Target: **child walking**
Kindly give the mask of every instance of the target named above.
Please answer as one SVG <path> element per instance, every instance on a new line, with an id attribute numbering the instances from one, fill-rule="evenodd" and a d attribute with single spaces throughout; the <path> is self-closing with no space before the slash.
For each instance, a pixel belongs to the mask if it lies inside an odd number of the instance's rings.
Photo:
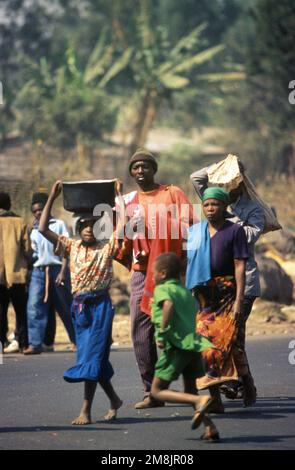
<path id="1" fill-rule="evenodd" d="M 203 440 L 215 441 L 219 439 L 218 431 L 207 414 L 212 401 L 209 395 L 198 396 L 196 385 L 196 378 L 205 375 L 202 359 L 200 352 L 213 346 L 207 339 L 196 333 L 196 302 L 190 291 L 180 283 L 181 261 L 174 253 L 163 253 L 156 260 L 154 264 L 154 278 L 156 286 L 154 293 L 152 308 L 152 320 L 155 326 L 155 335 L 157 346 L 163 350 L 156 364 L 151 393 L 155 399 L 165 402 L 190 404 L 196 409 L 191 424 L 192 429 L 196 429 L 203 422 L 206 430 L 202 436 Z M 182 373 L 184 384 L 184 392 L 169 390 L 170 383 L 178 378 Z"/>
<path id="2" fill-rule="evenodd" d="M 91 214 L 80 217 L 77 223 L 77 228 L 82 240 L 76 240 L 63 236 L 59 236 L 48 228 L 48 221 L 54 201 L 59 195 L 61 191 L 61 182 L 57 181 L 53 186 L 39 223 L 39 232 L 55 245 L 57 253 L 62 254 L 69 257 L 69 262 L 73 300 L 71 311 L 75 327 L 77 346 L 77 358 L 76 365 L 68 369 L 64 375 L 64 379 L 69 382 L 85 382 L 84 389 L 84 399 L 79 416 L 71 423 L 75 425 L 85 425 L 91 423 L 91 408 L 98 382 L 110 400 L 110 408 L 105 417 L 106 421 L 115 419 L 122 402 L 114 390 L 110 380 L 114 373 L 109 357 L 111 342 L 111 335 L 114 312 L 109 295 L 109 289 L 113 273 L 112 262 L 118 247 L 119 234 L 124 225 L 123 217 L 124 203 L 120 190 L 121 183 L 117 180 L 115 186 L 120 212 L 120 218 L 117 228 L 107 242 L 97 241 L 94 235 L 94 226 L 98 219 Z"/>

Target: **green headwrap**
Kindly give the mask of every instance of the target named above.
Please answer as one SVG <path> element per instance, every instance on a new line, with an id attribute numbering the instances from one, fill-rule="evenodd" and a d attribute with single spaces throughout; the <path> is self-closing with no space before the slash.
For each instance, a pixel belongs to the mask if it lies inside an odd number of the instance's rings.
<path id="1" fill-rule="evenodd" d="M 202 202 L 204 202 L 208 199 L 215 199 L 220 201 L 227 205 L 231 204 L 230 203 L 230 199 L 228 194 L 223 188 L 217 187 L 210 187 L 205 190 L 202 198 Z"/>

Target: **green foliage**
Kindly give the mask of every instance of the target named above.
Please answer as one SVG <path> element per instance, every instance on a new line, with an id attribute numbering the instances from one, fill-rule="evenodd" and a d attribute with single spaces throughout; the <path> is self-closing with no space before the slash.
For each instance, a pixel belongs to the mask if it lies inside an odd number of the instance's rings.
<path id="1" fill-rule="evenodd" d="M 201 147 L 194 145 L 182 144 L 178 144 L 166 151 L 161 152 L 159 171 L 159 177 L 162 182 L 167 183 L 172 183 L 178 185 L 186 189 L 186 193 L 191 192 L 192 196 L 194 192 L 189 190 L 193 188 L 188 188 L 188 179 L 190 174 L 200 167 L 204 166 L 202 151 Z"/>
<path id="2" fill-rule="evenodd" d="M 188 132 L 198 126 L 211 126 L 225 129 L 219 143 L 228 151 L 238 153 L 257 176 L 264 177 L 265 168 L 280 170 L 282 166 L 282 149 L 294 143 L 294 107 L 288 102 L 289 82 L 295 79 L 295 0 L 211 0 L 123 0 L 42 0 L 3 0 L 0 6 L 0 14 L 5 20 L 0 25 L 0 77 L 4 90 L 4 105 L 0 107 L 0 140 L 4 141 L 21 130 L 25 138 L 53 146 L 65 153 L 73 147 L 97 146 L 105 132 L 112 132 L 117 121 L 123 126 L 117 132 L 143 144 L 155 119 Z M 184 152 L 176 150 L 181 162 L 195 161 L 188 148 Z M 183 172 L 183 165 L 176 164 L 177 172 Z"/>
<path id="3" fill-rule="evenodd" d="M 148 2 L 142 0 L 140 14 L 137 25 L 137 42 L 135 46 L 135 50 L 134 59 L 131 64 L 135 80 L 143 88 L 157 90 L 158 95 L 165 94 L 170 90 L 181 89 L 186 87 L 190 81 L 188 76 L 179 75 L 188 73 L 196 66 L 201 65 L 212 60 L 214 56 L 222 50 L 222 45 L 215 46 L 202 51 L 197 52 L 200 47 L 200 36 L 206 27 L 205 24 L 198 26 L 179 40 L 173 48 L 168 41 L 168 30 L 166 26 L 151 27 L 148 6 Z"/>
<path id="4" fill-rule="evenodd" d="M 1 1 L 0 8 L 0 79 L 3 85 L 4 105 L 0 105 L 0 142 L 4 143 L 9 133 L 15 130 L 15 117 L 14 102 L 17 91 L 23 82 L 25 71 L 24 63 L 27 56 L 35 61 L 39 54 L 46 55 L 50 47 L 50 43 L 52 36 L 53 25 L 57 19 L 56 10 L 48 11 L 45 5 L 38 2 L 27 2 L 24 0 Z"/>
<path id="5" fill-rule="evenodd" d="M 282 157 L 285 146 L 294 142 L 294 130 L 295 120 L 294 107 L 288 102 L 289 83 L 295 76 L 295 54 L 293 45 L 295 40 L 295 6 L 293 0 L 283 0 L 279 3 L 272 0 L 258 0 L 250 3 L 250 8 L 246 8 L 237 22 L 229 31 L 225 41 L 229 59 L 234 59 L 244 63 L 246 77 L 245 81 L 231 86 L 231 92 L 220 90 L 218 103 L 215 110 L 211 110 L 211 118 L 214 123 L 225 128 L 223 143 L 230 153 L 238 153 L 242 160 L 246 162 L 249 168 L 256 177 L 264 177 L 266 172 L 277 171 L 288 171 Z"/>
<path id="6" fill-rule="evenodd" d="M 82 76 L 78 70 L 71 54 L 68 58 L 67 66 L 58 69 L 51 75 L 46 61 L 42 59 L 36 78 L 31 80 L 23 87 L 18 96 L 17 105 L 19 112 L 19 125 L 23 132 L 34 140 L 40 139 L 49 145 L 55 147 L 68 148 L 75 147 L 78 139 L 88 143 L 98 141 L 105 132 L 111 130 L 115 123 L 115 115 L 116 109 L 105 92 L 99 87 L 90 87 L 83 82 Z"/>

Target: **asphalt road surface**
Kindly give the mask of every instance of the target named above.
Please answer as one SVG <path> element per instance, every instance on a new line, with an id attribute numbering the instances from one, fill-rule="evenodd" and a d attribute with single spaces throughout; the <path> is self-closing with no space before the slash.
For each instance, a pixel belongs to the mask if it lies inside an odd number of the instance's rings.
<path id="1" fill-rule="evenodd" d="M 4 364 L 0 366 L 0 449 L 132 450 L 136 449 L 151 450 L 187 450 L 212 449 L 295 449 L 295 366 L 289 363 L 289 343 L 293 338 L 284 336 L 256 338 L 248 340 L 248 352 L 259 395 L 256 405 L 251 408 L 243 409 L 241 401 L 225 401 L 226 413 L 222 415 L 212 415 L 221 435 L 222 442 L 217 444 L 207 444 L 200 441 L 201 427 L 195 431 L 190 430 L 191 408 L 187 406 L 167 405 L 163 408 L 138 411 L 133 408 L 133 404 L 142 396 L 141 385 L 132 349 L 113 349 L 110 356 L 116 373 L 113 383 L 124 402 L 116 422 L 106 424 L 102 418 L 108 407 L 108 402 L 101 390 L 97 391 L 93 408 L 93 425 L 78 427 L 71 426 L 71 420 L 77 416 L 81 404 L 83 384 L 69 384 L 63 381 L 62 376 L 64 370 L 74 363 L 74 353 L 53 353 L 30 357 L 19 355 L 4 355 Z M 178 382 L 174 388 L 180 388 L 182 382 Z"/>

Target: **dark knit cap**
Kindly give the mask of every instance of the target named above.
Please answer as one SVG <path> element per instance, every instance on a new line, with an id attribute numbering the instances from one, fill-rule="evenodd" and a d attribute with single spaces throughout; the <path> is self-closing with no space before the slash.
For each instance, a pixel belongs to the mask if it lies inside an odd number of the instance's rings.
<path id="1" fill-rule="evenodd" d="M 9 194 L 5 192 L 0 192 L 0 208 L 5 210 L 9 210 L 11 206 L 11 200 Z"/>
<path id="2" fill-rule="evenodd" d="M 31 204 L 33 205 L 36 204 L 40 204 L 40 203 L 45 205 L 49 197 L 47 193 L 41 192 L 37 192 L 32 195 L 32 200 Z"/>
<path id="3" fill-rule="evenodd" d="M 136 151 L 130 159 L 129 164 L 129 172 L 131 175 L 131 168 L 133 164 L 139 161 L 149 161 L 152 165 L 156 173 L 158 168 L 157 162 L 153 154 L 146 150 L 142 148 L 140 148 L 136 150 Z"/>

